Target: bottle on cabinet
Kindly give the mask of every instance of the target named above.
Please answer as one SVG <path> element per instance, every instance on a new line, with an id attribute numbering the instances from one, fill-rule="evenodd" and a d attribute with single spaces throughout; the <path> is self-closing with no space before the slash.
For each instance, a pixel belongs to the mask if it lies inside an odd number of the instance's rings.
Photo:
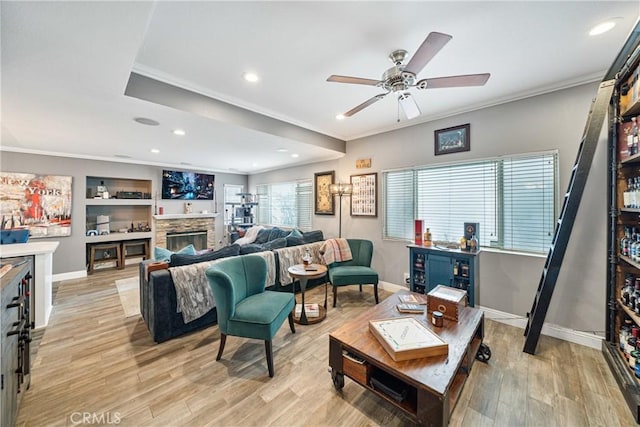
<path id="1" fill-rule="evenodd" d="M 465 251 L 467 250 L 467 239 L 463 236 L 460 240 L 460 250 Z"/>
<path id="2" fill-rule="evenodd" d="M 426 228 L 426 230 L 424 234 L 424 238 L 423 245 L 427 247 L 431 247 L 432 245 L 432 233 L 431 233 L 429 228 Z"/>
<path id="3" fill-rule="evenodd" d="M 473 252 L 477 251 L 478 249 L 478 242 L 477 238 L 475 234 L 473 234 L 471 239 L 469 243 L 469 250 Z"/>

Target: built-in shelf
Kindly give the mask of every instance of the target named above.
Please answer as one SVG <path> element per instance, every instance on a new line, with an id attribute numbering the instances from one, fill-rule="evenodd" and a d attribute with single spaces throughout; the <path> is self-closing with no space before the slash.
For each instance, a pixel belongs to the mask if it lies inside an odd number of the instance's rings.
<path id="1" fill-rule="evenodd" d="M 154 203 L 152 199 L 97 199 L 86 199 L 86 205 L 107 206 L 133 206 L 131 205 L 140 206 L 150 206 Z"/>
<path id="2" fill-rule="evenodd" d="M 154 220 L 166 220 L 178 219 L 201 218 L 213 218 L 217 217 L 220 213 L 192 213 L 188 214 L 173 214 L 153 215 Z"/>
<path id="3" fill-rule="evenodd" d="M 623 166 L 628 164 L 632 164 L 639 163 L 640 161 L 640 153 L 623 158 L 625 159 L 620 160 L 620 165 Z"/>
<path id="4" fill-rule="evenodd" d="M 132 240 L 141 239 L 148 239 L 153 237 L 153 232 L 149 231 L 150 232 L 131 232 L 123 233 L 117 232 L 103 235 L 93 236 L 85 236 L 85 243 L 96 243 L 116 241 Z"/>

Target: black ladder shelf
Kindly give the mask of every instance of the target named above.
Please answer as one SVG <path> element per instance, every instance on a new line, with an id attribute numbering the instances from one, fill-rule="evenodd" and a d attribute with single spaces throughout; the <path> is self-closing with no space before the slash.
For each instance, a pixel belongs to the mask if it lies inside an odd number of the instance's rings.
<path id="1" fill-rule="evenodd" d="M 531 311 L 527 313 L 528 319 L 524 334 L 526 337 L 523 351 L 530 354 L 534 354 L 563 260 L 589 173 L 613 92 L 615 79 L 603 81 L 600 85 L 595 99 L 592 103 L 583 135 L 559 216 L 550 248 L 543 270 L 540 282 L 532 306 Z"/>

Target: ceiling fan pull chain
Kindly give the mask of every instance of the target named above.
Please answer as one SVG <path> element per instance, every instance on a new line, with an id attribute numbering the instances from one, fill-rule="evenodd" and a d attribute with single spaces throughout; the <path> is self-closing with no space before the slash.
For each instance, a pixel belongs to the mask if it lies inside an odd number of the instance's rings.
<path id="1" fill-rule="evenodd" d="M 398 98 L 397 105 L 397 123 L 401 122 L 400 121 L 400 112 L 399 114 L 400 108 L 400 102 Z"/>

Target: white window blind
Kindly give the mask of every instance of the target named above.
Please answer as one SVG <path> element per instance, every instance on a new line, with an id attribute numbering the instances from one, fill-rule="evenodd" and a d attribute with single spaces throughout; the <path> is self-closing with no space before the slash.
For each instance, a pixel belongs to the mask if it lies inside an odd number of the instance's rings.
<path id="1" fill-rule="evenodd" d="M 463 234 L 465 222 L 475 222 L 480 223 L 480 243 L 487 245 L 489 241 L 495 237 L 496 173 L 495 161 L 445 166 L 422 169 L 416 171 L 417 186 L 417 205 L 416 218 L 425 220 L 426 227 L 429 227 L 434 240 L 449 241 L 458 241 Z"/>
<path id="2" fill-rule="evenodd" d="M 305 180 L 303 181 L 299 181 L 296 186 L 296 198 L 297 220 L 297 228 L 304 230 L 311 230 L 312 226 L 312 218 L 313 212 L 312 208 L 313 198 L 312 180 Z"/>
<path id="3" fill-rule="evenodd" d="M 265 184 L 257 185 L 258 200 L 257 219 L 258 223 L 264 225 L 291 227 L 296 227 L 301 229 L 310 230 L 312 225 L 312 186 L 311 180 L 300 180 L 302 181 L 270 184 Z"/>
<path id="4" fill-rule="evenodd" d="M 545 253 L 550 245 L 554 229 L 557 209 L 557 153 L 553 152 L 438 166 L 384 172 L 385 212 L 384 237 L 414 240 L 414 219 L 423 219 L 430 229 L 434 240 L 458 241 L 464 230 L 464 222 L 480 222 L 480 245 L 506 249 Z"/>
<path id="5" fill-rule="evenodd" d="M 388 172 L 384 174 L 384 185 L 385 189 L 384 200 L 385 219 L 384 224 L 384 236 L 388 238 L 409 239 L 413 238 L 414 226 L 413 222 L 415 213 L 414 202 L 414 185 L 415 179 L 413 170 L 402 170 L 400 171 Z"/>

